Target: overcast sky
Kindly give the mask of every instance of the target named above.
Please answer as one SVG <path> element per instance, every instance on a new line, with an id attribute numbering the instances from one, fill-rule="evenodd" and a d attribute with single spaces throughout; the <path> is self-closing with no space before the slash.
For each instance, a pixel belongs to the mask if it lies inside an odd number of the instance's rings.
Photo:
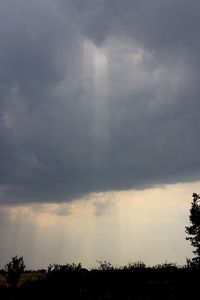
<path id="1" fill-rule="evenodd" d="M 81 199 L 85 204 L 92 195 L 120 192 L 142 190 L 196 181 L 200 179 L 200 141 L 199 137 L 200 127 L 199 117 L 200 107 L 200 41 L 199 37 L 200 19 L 200 2 L 195 0 L 35 0 L 0 0 L 0 201 L 1 205 L 0 222 L 6 226 L 7 209 L 23 206 L 52 204 L 69 205 Z M 108 204 L 105 199 L 97 205 L 96 217 L 104 211 Z"/>

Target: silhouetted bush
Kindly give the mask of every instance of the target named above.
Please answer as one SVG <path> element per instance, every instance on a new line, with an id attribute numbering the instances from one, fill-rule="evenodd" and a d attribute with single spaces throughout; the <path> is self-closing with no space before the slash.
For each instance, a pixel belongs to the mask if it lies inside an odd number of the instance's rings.
<path id="1" fill-rule="evenodd" d="M 20 285 L 15 289 L 6 288 L 0 287 L 0 299 L 30 299 L 78 299 L 82 300 L 115 299 L 124 299 L 122 300 L 139 299 L 163 299 L 197 299 L 195 295 L 198 291 L 200 274 L 199 269 L 194 269 L 188 264 L 182 267 L 175 265 L 177 264 L 167 262 L 151 267 L 146 266 L 142 261 L 134 262 L 122 267 L 113 267 L 110 262 L 104 261 L 99 261 L 99 266 L 93 269 L 89 270 L 82 268 L 81 264 L 67 264 L 63 265 L 55 264 L 49 265 L 47 270 L 42 270 L 27 272 L 23 274 L 22 278 L 25 282 L 20 281 Z"/>
<path id="2" fill-rule="evenodd" d="M 11 261 L 7 264 L 5 265 L 4 270 L 5 270 L 8 281 L 10 284 L 12 288 L 15 288 L 17 286 L 20 276 L 24 271 L 25 269 L 25 265 L 23 259 L 23 257 L 20 257 L 14 256 Z"/>
<path id="3" fill-rule="evenodd" d="M 109 271 L 107 270 L 113 270 L 114 268 L 111 263 L 106 261 L 107 260 L 101 261 L 102 260 L 96 262 L 99 264 L 98 270 L 107 271 L 105 270 Z"/>

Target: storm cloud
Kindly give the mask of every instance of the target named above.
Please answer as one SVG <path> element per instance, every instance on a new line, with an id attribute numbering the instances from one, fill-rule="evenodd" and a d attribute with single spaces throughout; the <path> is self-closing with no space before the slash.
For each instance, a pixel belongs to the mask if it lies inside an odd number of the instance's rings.
<path id="1" fill-rule="evenodd" d="M 0 202 L 5 203 L 70 201 L 94 192 L 145 188 L 153 185 L 196 180 L 200 178 L 199 140 L 200 124 L 199 120 L 200 100 L 200 44 L 199 40 L 200 12 L 200 1 L 172 0 L 168 1 L 150 0 L 110 0 L 24 1 L 0 0 L 0 172 Z"/>

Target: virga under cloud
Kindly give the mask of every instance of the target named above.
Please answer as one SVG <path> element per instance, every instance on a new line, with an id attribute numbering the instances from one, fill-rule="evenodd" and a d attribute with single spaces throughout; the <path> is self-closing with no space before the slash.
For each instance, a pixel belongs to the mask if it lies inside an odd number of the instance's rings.
<path id="1" fill-rule="evenodd" d="M 0 66 L 0 196 L 1 202 L 52 201 L 68 201 L 92 192 L 145 187 L 160 183 L 191 181 L 199 178 L 200 165 L 199 154 L 200 143 L 199 102 L 200 91 L 199 84 L 200 71 L 199 14 L 200 5 L 198 1 L 129 1 L 91 1 L 23 1 L 1 0 L 0 5 Z"/>

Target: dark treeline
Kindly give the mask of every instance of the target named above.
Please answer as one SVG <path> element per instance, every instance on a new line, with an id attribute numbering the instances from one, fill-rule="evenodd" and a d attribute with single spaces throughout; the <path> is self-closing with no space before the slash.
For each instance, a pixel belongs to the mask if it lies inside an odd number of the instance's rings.
<path id="1" fill-rule="evenodd" d="M 114 267 L 109 263 L 105 261 L 100 261 L 98 267 L 90 270 L 82 268 L 81 264 L 50 265 L 46 270 L 31 271 L 19 270 L 1 270 L 1 275 L 7 280 L 1 284 L 0 291 L 0 299 L 93 299 L 184 299 L 196 299 L 199 292 L 200 280 L 200 268 L 194 267 L 189 260 L 186 266 L 180 267 L 172 263 L 166 263 L 152 267 L 147 267 L 143 262 L 134 263 L 121 267 Z M 18 269 L 19 266 L 10 263 L 11 268 Z M 12 280 L 16 276 L 15 281 Z"/>
<path id="2" fill-rule="evenodd" d="M 199 299 L 200 275 L 200 194 L 193 193 L 193 200 L 191 204 L 190 215 L 190 226 L 186 226 L 187 239 L 189 240 L 194 248 L 195 257 L 190 260 L 188 259 L 186 265 L 181 267 L 171 263 L 166 263 L 152 267 L 147 267 L 143 262 L 132 263 L 122 267 L 113 267 L 110 262 L 103 261 L 99 261 L 99 267 L 89 270 L 83 268 L 81 264 L 68 264 L 62 265 L 54 264 L 49 266 L 47 270 L 29 271 L 25 271 L 25 265 L 22 257 L 14 256 L 10 262 L 5 265 L 3 270 L 0 271 L 0 299 L 30 299 L 74 299 L 87 300 L 110 299 L 134 300 L 159 299 L 165 300 L 166 299 Z"/>

